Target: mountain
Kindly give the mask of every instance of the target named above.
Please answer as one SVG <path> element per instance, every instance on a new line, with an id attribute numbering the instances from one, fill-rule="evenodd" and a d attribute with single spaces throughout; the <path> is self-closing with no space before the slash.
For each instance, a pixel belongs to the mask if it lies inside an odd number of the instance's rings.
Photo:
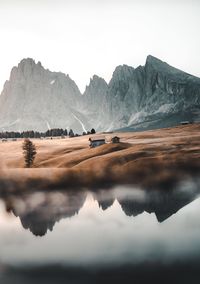
<path id="1" fill-rule="evenodd" d="M 81 110 L 83 114 L 87 117 L 91 125 L 94 125 L 96 129 L 101 130 L 105 129 L 104 128 L 104 124 L 102 118 L 102 114 L 101 109 L 102 111 L 105 102 L 107 90 L 108 90 L 108 85 L 104 79 L 99 77 L 95 74 L 90 80 L 90 82 L 88 86 L 86 86 L 85 92 L 84 92 L 82 97 L 81 98 Z"/>
<path id="2" fill-rule="evenodd" d="M 166 127 L 176 125 L 185 120 L 200 120 L 200 79 L 190 75 L 172 67 L 158 59 L 152 56 L 148 56 L 146 62 L 145 66 L 140 66 L 136 69 L 125 65 L 117 67 L 108 86 L 106 112 L 108 115 L 107 120 L 108 130 L 116 129 L 135 130 L 158 128 Z"/>
<path id="3" fill-rule="evenodd" d="M 150 213 L 148 214 L 154 213 L 158 221 L 159 222 L 163 222 L 170 217 L 175 214 L 181 209 L 193 201 L 197 198 L 198 194 L 194 192 L 193 193 L 189 192 L 180 193 L 179 191 L 169 191 L 160 193 L 156 192 L 152 192 L 146 195 L 145 199 L 139 199 L 139 200 L 124 196 L 118 197 L 117 199 L 122 209 L 127 216 L 131 216 L 135 217 L 145 212 Z"/>
<path id="4" fill-rule="evenodd" d="M 81 94 L 76 84 L 69 76 L 62 73 L 52 72 L 43 68 L 40 62 L 36 64 L 33 59 L 28 58 L 21 61 L 18 66 L 13 68 L 10 76 L 10 80 L 5 83 L 3 91 L 0 97 L 0 130 L 17 131 L 30 130 L 45 131 L 51 128 L 72 128 L 78 132 L 83 132 L 86 128 L 90 127 L 85 116 L 78 111 L 78 101 L 80 100 Z"/>
<path id="5" fill-rule="evenodd" d="M 28 229 L 36 236 L 44 236 L 48 230 L 52 231 L 54 227 L 55 223 L 59 222 L 62 218 L 70 218 L 76 215 L 85 203 L 86 198 L 87 194 L 84 192 L 79 192 L 75 194 L 72 192 L 62 193 L 58 192 L 52 193 L 47 192 L 45 193 L 40 193 L 41 200 L 37 202 L 32 202 L 34 199 L 34 194 L 29 196 L 20 196 L 13 201 L 6 205 L 9 209 L 15 216 L 20 218 L 22 226 L 26 229 Z M 20 204 L 19 203 L 24 205 L 21 207 L 16 205 Z"/>
<path id="6" fill-rule="evenodd" d="M 36 64 L 34 60 L 30 59 L 23 59 L 18 66 L 12 69 L 9 81 L 5 83 L 4 88 L 0 97 L 0 130 L 35 130 L 44 131 L 50 128 L 73 128 L 74 131 L 81 133 L 94 127 L 97 131 L 108 131 L 115 130 L 128 131 L 148 129 L 168 127 L 180 124 L 181 121 L 200 121 L 200 79 L 175 68 L 160 60 L 150 55 L 149 55 L 144 66 L 140 66 L 136 68 L 126 65 L 118 66 L 115 70 L 109 83 L 107 84 L 104 79 L 94 75 L 91 79 L 83 94 L 81 94 L 75 82 L 67 75 L 57 72 L 51 72 L 43 68 L 40 62 Z"/>

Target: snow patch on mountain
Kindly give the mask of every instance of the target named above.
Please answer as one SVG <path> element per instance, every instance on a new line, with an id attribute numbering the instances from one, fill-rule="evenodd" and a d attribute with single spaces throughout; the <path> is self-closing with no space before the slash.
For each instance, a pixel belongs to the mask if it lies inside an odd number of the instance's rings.
<path id="1" fill-rule="evenodd" d="M 48 121 L 46 121 L 47 129 L 50 130 L 51 130 L 51 129 L 50 125 Z"/>
<path id="2" fill-rule="evenodd" d="M 83 132 L 86 132 L 87 134 L 87 131 L 83 123 L 76 115 L 72 113 L 73 117 L 79 122 L 83 130 Z"/>

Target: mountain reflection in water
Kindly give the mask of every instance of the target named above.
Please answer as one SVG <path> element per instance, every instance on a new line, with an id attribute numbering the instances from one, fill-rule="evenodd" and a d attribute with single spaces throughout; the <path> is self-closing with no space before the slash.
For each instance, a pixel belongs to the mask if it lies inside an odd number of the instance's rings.
<path id="1" fill-rule="evenodd" d="M 20 218 L 22 226 L 26 229 L 29 229 L 34 235 L 38 236 L 42 236 L 46 234 L 48 229 L 52 231 L 55 224 L 57 222 L 64 218 L 69 218 L 77 214 L 84 203 L 87 195 L 86 192 L 80 192 L 76 193 L 70 192 L 65 193 L 59 192 L 52 193 L 48 192 L 37 192 L 39 193 L 30 194 L 23 196 L 17 197 L 12 197 L 8 198 L 5 202 L 6 206 L 8 212 L 12 212 L 15 216 Z"/>
<path id="2" fill-rule="evenodd" d="M 112 206 L 114 202 L 118 202 L 126 216 L 135 217 L 145 212 L 150 213 L 154 213 L 158 221 L 159 222 L 163 222 L 182 208 L 197 198 L 198 194 L 199 194 L 197 189 L 190 191 L 174 190 L 166 192 L 151 191 L 150 192 L 139 189 L 123 188 L 122 190 L 120 187 L 113 190 L 100 190 L 96 192 L 93 192 L 81 190 L 63 192 L 37 192 L 15 196 L 10 195 L 1 199 L 5 202 L 6 211 L 14 214 L 14 216 L 19 217 L 22 225 L 24 229 L 28 229 L 36 236 L 44 236 L 48 230 L 52 231 L 56 222 L 66 218 L 70 218 L 78 214 L 80 209 L 84 206 L 84 204 L 88 205 L 95 201 L 97 201 L 100 208 L 104 211 Z M 92 196 L 92 199 L 86 204 L 86 200 L 88 196 Z"/>
<path id="3" fill-rule="evenodd" d="M 6 284 L 25 283 L 33 283 L 33 274 L 38 284 L 49 283 L 98 283 L 102 281 L 108 283 L 133 283 L 132 277 L 136 277 L 135 283 L 146 283 L 149 276 L 157 279 L 153 283 L 177 283 L 181 278 L 181 283 L 196 283 L 200 261 L 200 225 L 199 218 L 200 210 L 199 187 L 198 183 L 185 182 L 176 189 L 165 191 L 151 191 L 132 188 L 117 187 L 112 190 L 105 190 L 91 191 L 81 189 L 51 192 L 43 191 L 14 195 L 10 194 L 1 196 L 0 203 L 0 283 Z M 168 279 L 167 275 L 171 275 L 173 279 Z"/>

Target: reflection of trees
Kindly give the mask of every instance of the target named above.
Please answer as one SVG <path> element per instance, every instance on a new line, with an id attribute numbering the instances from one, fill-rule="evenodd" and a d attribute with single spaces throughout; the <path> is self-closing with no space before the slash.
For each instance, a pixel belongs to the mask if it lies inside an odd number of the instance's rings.
<path id="1" fill-rule="evenodd" d="M 13 200 L 7 200 L 7 209 L 13 212 L 15 216 L 20 218 L 22 225 L 25 229 L 29 229 L 34 235 L 38 236 L 42 236 L 46 234 L 48 230 L 52 231 L 55 224 L 57 222 L 64 218 L 68 218 L 73 216 L 78 213 L 80 209 L 83 205 L 85 201 L 86 197 L 86 193 L 82 192 L 53 193 L 49 193 L 39 193 L 11 199 Z"/>

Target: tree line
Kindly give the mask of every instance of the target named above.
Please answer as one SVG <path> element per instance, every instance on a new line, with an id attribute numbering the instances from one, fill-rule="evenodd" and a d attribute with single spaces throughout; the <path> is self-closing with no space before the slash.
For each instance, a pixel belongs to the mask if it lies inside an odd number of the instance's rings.
<path id="1" fill-rule="evenodd" d="M 31 130 L 31 131 L 16 132 L 12 131 L 10 132 L 8 131 L 4 132 L 0 132 L 0 139 L 7 139 L 12 138 L 10 139 L 25 138 L 38 138 L 53 137 L 66 136 L 73 137 L 80 136 L 80 134 L 74 133 L 74 132 L 71 128 L 69 131 L 66 129 L 59 128 L 55 128 L 53 129 L 48 130 L 45 132 L 40 132 Z M 94 128 L 92 128 L 91 131 L 83 132 L 82 135 L 95 134 L 96 132 Z"/>

